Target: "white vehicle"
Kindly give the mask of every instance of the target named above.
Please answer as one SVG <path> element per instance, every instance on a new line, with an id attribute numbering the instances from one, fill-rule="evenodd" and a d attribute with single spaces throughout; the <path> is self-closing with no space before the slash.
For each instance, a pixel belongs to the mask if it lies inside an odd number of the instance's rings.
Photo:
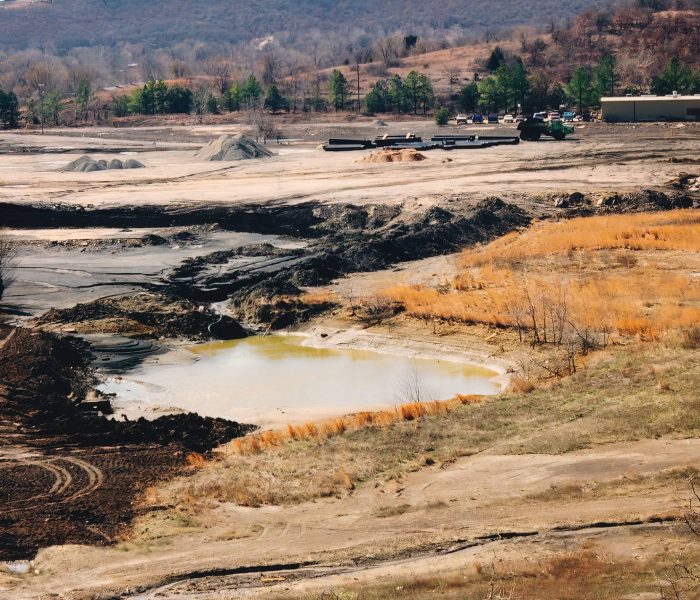
<path id="1" fill-rule="evenodd" d="M 547 118 L 547 113 L 545 112 L 538 112 L 533 114 L 533 118 L 538 119 L 543 119 L 543 120 Z"/>
<path id="2" fill-rule="evenodd" d="M 457 125 L 462 124 L 467 124 L 469 120 L 466 114 L 458 114 L 455 119 L 457 124 Z"/>
<path id="3" fill-rule="evenodd" d="M 561 120 L 561 116 L 559 112 L 557 111 L 553 111 L 549 113 L 548 118 L 551 121 L 557 120 Z"/>
<path id="4" fill-rule="evenodd" d="M 503 118 L 503 123 L 513 123 L 515 122 L 515 118 L 510 114 L 506 114 Z"/>

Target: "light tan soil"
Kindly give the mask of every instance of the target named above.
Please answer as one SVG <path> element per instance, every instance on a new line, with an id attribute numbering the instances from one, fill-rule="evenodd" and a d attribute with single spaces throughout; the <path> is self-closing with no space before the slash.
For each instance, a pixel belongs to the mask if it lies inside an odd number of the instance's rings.
<path id="1" fill-rule="evenodd" d="M 656 440 L 614 445 L 560 456 L 472 456 L 441 469 L 430 469 L 408 475 L 403 482 L 367 487 L 341 500 L 330 499 L 288 507 L 241 508 L 231 504 L 203 506 L 193 510 L 153 512 L 141 521 L 132 539 L 113 549 L 68 547 L 42 550 L 33 565 L 40 573 L 9 579 L 5 584 L 6 598 L 22 599 L 52 592 L 85 599 L 96 592 L 156 584 L 156 589 L 141 598 L 171 598 L 184 589 L 181 584 L 155 594 L 159 581 L 197 571 L 321 560 L 328 571 L 352 558 L 366 563 L 403 558 L 417 551 L 417 566 L 421 567 L 421 551 L 446 549 L 464 540 L 511 532 L 539 532 L 549 540 L 555 527 L 577 527 L 602 521 L 625 522 L 681 513 L 679 498 L 685 493 L 682 479 L 673 485 L 646 485 L 642 492 L 624 497 L 580 499 L 527 504 L 512 502 L 517 498 L 548 490 L 554 485 L 581 484 L 652 474 L 664 469 L 696 465 L 700 462 L 699 440 Z M 406 567 L 388 570 L 394 575 L 408 572 Z M 221 597 L 213 590 L 197 598 Z M 443 567 L 456 564 L 450 561 L 440 563 Z M 475 551 L 466 549 L 466 556 L 473 556 Z"/>
<path id="2" fill-rule="evenodd" d="M 507 196 L 556 192 L 621 192 L 650 187 L 662 187 L 689 166 L 670 163 L 668 159 L 695 157 L 700 149 L 699 124 L 579 125 L 573 139 L 494 147 L 476 151 L 435 151 L 418 167 L 409 163 L 388 170 L 382 166 L 355 162 L 371 152 L 326 153 L 314 147 L 323 139 L 345 135 L 373 137 L 378 131 L 366 123 L 335 125 L 288 125 L 284 135 L 301 141 L 271 148 L 280 155 L 268 159 L 226 164 L 201 161 L 193 155 L 197 145 L 169 142 L 174 136 L 196 137 L 200 146 L 223 133 L 240 133 L 241 126 L 203 126 L 163 128 L 84 130 L 85 139 L 72 130 L 64 137 L 59 130 L 46 136 L 9 134 L 0 137 L 0 145 L 26 143 L 38 148 L 75 147 L 75 154 L 7 154 L 0 163 L 0 201 L 24 202 L 53 201 L 104 206 L 152 203 L 161 204 L 277 201 L 291 203 L 307 201 L 366 203 L 381 202 L 418 206 L 429 205 L 445 195 L 470 194 Z M 87 144 L 105 149 L 99 159 L 125 158 L 124 154 L 109 154 L 109 147 L 129 145 L 135 148 L 129 155 L 146 165 L 145 169 L 78 174 L 57 172 L 62 166 L 81 155 Z M 391 122 L 390 132 L 412 131 L 425 136 L 446 132 L 427 122 Z M 460 132 L 513 135 L 515 128 L 500 125 L 489 127 L 448 128 Z"/>

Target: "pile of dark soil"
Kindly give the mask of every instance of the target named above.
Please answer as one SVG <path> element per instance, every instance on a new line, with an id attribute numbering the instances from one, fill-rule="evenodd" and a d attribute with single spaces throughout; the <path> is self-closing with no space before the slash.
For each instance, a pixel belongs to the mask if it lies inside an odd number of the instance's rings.
<path id="1" fill-rule="evenodd" d="M 74 338 L 62 338 L 49 333 L 0 325 L 0 445 L 9 451 L 0 473 L 0 560 L 30 559 L 39 548 L 59 543 L 109 544 L 119 539 L 138 512 L 138 497 L 156 482 L 185 472 L 189 451 L 205 453 L 220 444 L 250 432 L 254 427 L 220 419 L 203 418 L 193 414 L 166 415 L 154 421 L 116 421 L 82 409 L 81 402 L 94 383 L 89 365 L 91 358 L 85 343 Z M 20 447 L 21 453 L 12 453 L 12 446 Z"/>
<path id="2" fill-rule="evenodd" d="M 246 337 L 246 332 L 238 323 L 229 317 L 216 314 L 185 299 L 159 294 L 143 293 L 141 294 L 102 299 L 65 309 L 51 309 L 35 321 L 39 325 L 70 325 L 74 331 L 82 333 L 112 333 L 139 338 L 150 339 L 162 337 L 185 337 L 195 340 L 220 339 L 237 339 Z"/>
<path id="3" fill-rule="evenodd" d="M 328 235 L 309 252 L 307 259 L 277 273 L 249 283 L 231 295 L 235 317 L 247 323 L 256 323 L 275 328 L 281 328 L 308 318 L 325 307 L 310 307 L 297 303 L 290 303 L 289 299 L 300 294 L 300 287 L 324 285 L 336 278 L 350 273 L 374 271 L 387 268 L 394 264 L 454 252 L 469 245 L 488 242 L 509 232 L 529 224 L 530 218 L 523 210 L 498 198 L 489 198 L 467 208 L 451 211 L 436 206 L 407 220 L 395 219 L 373 230 L 348 230 Z M 357 220 L 357 207 L 349 207 L 349 212 Z M 277 301 L 278 296 L 285 296 L 285 302 Z"/>
<path id="4" fill-rule="evenodd" d="M 628 213 L 691 208 L 698 204 L 698 200 L 693 198 L 689 193 L 679 192 L 667 194 L 660 191 L 647 189 L 642 191 L 623 194 L 613 193 L 598 200 L 596 212 L 623 212 Z"/>

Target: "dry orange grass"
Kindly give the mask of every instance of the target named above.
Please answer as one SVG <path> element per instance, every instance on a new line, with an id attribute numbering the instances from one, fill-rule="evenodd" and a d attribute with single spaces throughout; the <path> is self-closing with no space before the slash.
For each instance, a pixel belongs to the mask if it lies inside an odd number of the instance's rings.
<path id="1" fill-rule="evenodd" d="M 567 314 L 577 327 L 654 339 L 668 331 L 689 328 L 700 321 L 700 280 L 689 273 L 670 271 L 661 259 L 654 264 L 639 265 L 635 255 L 618 255 L 615 268 L 594 269 L 610 249 L 676 251 L 700 253 L 700 210 L 683 210 L 664 213 L 605 216 L 536 225 L 528 231 L 510 234 L 485 246 L 465 251 L 459 259 L 464 270 L 452 280 L 452 290 L 446 293 L 435 288 L 396 286 L 384 290 L 384 296 L 403 305 L 408 314 L 421 318 L 515 327 L 533 301 L 538 307 L 565 307 Z"/>
<path id="2" fill-rule="evenodd" d="M 187 464 L 191 469 L 196 469 L 200 468 L 204 466 L 206 461 L 204 456 L 197 452 L 192 451 L 187 454 L 186 459 Z"/>
<path id="3" fill-rule="evenodd" d="M 314 293 L 306 293 L 301 295 L 299 299 L 303 304 L 311 305 L 334 304 L 338 302 L 338 298 L 335 294 L 328 292 L 316 292 Z"/>
<path id="4" fill-rule="evenodd" d="M 310 422 L 300 425 L 289 424 L 285 430 L 272 430 L 248 435 L 233 441 L 225 447 L 227 452 L 244 455 L 258 454 L 265 449 L 275 447 L 291 441 L 308 440 L 322 440 L 341 435 L 347 431 L 355 430 L 367 427 L 385 427 L 397 422 L 406 421 L 414 421 L 427 416 L 445 414 L 459 406 L 481 402 L 484 396 L 476 395 L 458 395 L 454 398 L 446 401 L 416 402 L 398 405 L 394 409 L 374 412 L 367 411 L 328 420 L 318 424 Z"/>
<path id="5" fill-rule="evenodd" d="M 633 250 L 679 250 L 700 251 L 700 210 L 676 210 L 667 212 L 611 215 L 579 218 L 558 222 L 537 224 L 525 233 L 513 232 L 485 246 L 465 251 L 462 256 L 462 266 L 472 267 L 503 262 L 517 262 L 525 259 L 578 250 L 628 249 Z"/>

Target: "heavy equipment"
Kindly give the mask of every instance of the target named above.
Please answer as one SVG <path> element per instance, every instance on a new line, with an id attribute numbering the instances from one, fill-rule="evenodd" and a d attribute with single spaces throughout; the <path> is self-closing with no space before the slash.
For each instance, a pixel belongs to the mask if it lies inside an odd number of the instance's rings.
<path id="1" fill-rule="evenodd" d="M 574 133 L 574 128 L 565 124 L 559 119 L 547 121 L 538 117 L 531 117 L 519 123 L 517 128 L 520 132 L 520 139 L 526 141 L 537 141 L 543 136 L 548 136 L 558 140 L 563 140 L 566 136 Z"/>

